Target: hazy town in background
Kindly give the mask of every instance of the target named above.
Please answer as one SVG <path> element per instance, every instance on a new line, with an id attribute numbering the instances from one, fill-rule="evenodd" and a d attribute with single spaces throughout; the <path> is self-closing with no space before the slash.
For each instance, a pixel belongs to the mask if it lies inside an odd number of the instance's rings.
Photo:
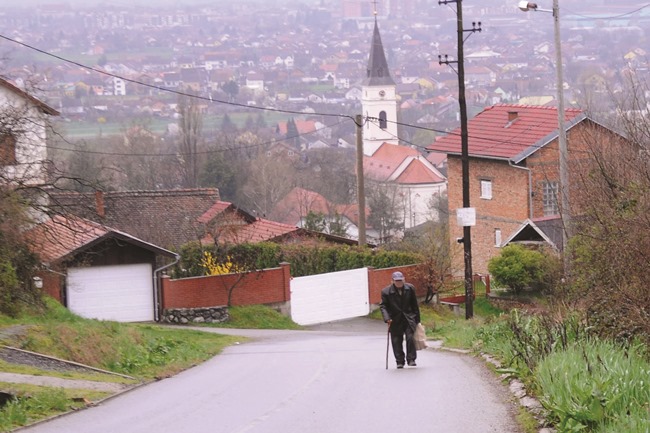
<path id="1" fill-rule="evenodd" d="M 288 192 L 297 187 L 320 193 L 334 204 L 355 202 L 354 152 L 355 123 L 337 116 L 361 114 L 361 81 L 365 78 L 375 8 L 390 72 L 396 84 L 400 117 L 399 136 L 401 144 L 423 151 L 437 136 L 458 127 L 458 80 L 453 66 L 439 64 L 438 55 L 456 57 L 456 14 L 453 6 L 438 5 L 437 1 L 409 0 L 390 1 L 326 0 L 319 1 L 237 2 L 56 2 L 30 1 L 0 5 L 0 52 L 2 76 L 33 94 L 62 113 L 56 121 L 60 135 L 51 144 L 50 155 L 63 162 L 71 173 L 109 189 L 147 189 L 189 187 L 219 187 L 222 197 L 260 215 L 267 215 Z M 482 31 L 468 38 L 464 47 L 469 117 L 492 105 L 500 103 L 554 105 L 556 75 L 552 16 L 544 13 L 521 13 L 515 0 L 463 1 L 465 28 L 480 20 Z M 650 9 L 637 1 L 561 1 L 561 23 L 566 105 L 589 110 L 595 118 L 611 116 L 617 105 L 613 96 L 625 91 L 631 76 L 643 83 L 648 73 L 647 34 L 650 27 Z M 171 167 L 177 166 L 180 140 L 179 110 L 196 110 L 199 135 L 199 164 L 192 175 L 179 176 Z M 277 158 L 264 158 L 279 147 L 283 150 Z"/>

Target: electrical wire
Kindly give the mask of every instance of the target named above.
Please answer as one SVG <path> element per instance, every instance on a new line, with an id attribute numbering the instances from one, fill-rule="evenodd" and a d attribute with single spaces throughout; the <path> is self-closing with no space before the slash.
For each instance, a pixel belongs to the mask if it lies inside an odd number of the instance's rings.
<path id="1" fill-rule="evenodd" d="M 193 94 L 166 88 L 128 78 L 99 69 L 92 67 L 83 64 L 51 53 L 28 44 L 16 40 L 7 36 L 0 34 L 0 38 L 56 59 L 79 67 L 84 69 L 128 82 L 160 91 L 197 99 L 209 102 L 256 110 L 276 112 L 290 114 L 295 114 L 304 115 L 304 112 L 291 110 L 279 109 L 268 107 L 260 107 L 252 105 L 242 104 Z M 316 115 L 334 117 L 347 117 L 352 119 L 351 115 L 324 113 L 310 113 Z"/>
<path id="2" fill-rule="evenodd" d="M 617 15 L 609 16 L 588 16 L 584 15 L 574 12 L 567 8 L 567 12 L 575 16 L 588 19 L 595 19 L 604 20 L 621 18 L 627 16 L 631 15 L 644 9 L 650 7 L 650 3 L 636 9 L 632 11 Z"/>
<path id="3" fill-rule="evenodd" d="M 217 103 L 255 110 L 304 115 L 304 112 L 266 107 L 251 106 L 183 92 L 158 86 L 125 77 L 95 68 L 83 64 L 48 52 L 1 34 L 0 38 L 40 53 L 77 66 L 84 69 L 146 87 L 190 98 L 194 98 L 208 102 Z M 169 156 L 173 154 L 140 154 L 114 153 L 54 147 L 50 146 L 50 148 L 64 151 L 81 152 L 105 155 L 122 156 Z M 461 136 L 458 133 L 394 121 L 386 121 L 405 127 L 450 135 Z M 323 113 L 311 113 L 312 115 L 335 117 L 351 120 L 356 124 L 356 120 L 350 115 Z M 477 139 L 495 142 L 492 148 L 509 143 L 508 142 L 485 137 L 471 136 Z M 432 149 L 412 143 L 396 136 L 396 139 L 427 152 L 433 151 Z M 524 142 L 519 143 L 509 140 L 512 146 L 531 148 L 530 143 Z M 249 147 L 257 147 L 276 143 L 284 140 L 273 140 L 262 144 L 249 146 Z M 240 149 L 242 147 L 233 149 L 220 149 L 203 152 L 209 153 Z M 379 119 L 367 117 L 363 121 L 364 125 L 367 121 L 379 121 Z M 285 139 L 296 138 L 306 134 L 299 134 L 294 137 L 286 137 Z M 531 145 L 539 148 L 542 145 Z M 336 126 L 341 122 L 328 127 Z"/>

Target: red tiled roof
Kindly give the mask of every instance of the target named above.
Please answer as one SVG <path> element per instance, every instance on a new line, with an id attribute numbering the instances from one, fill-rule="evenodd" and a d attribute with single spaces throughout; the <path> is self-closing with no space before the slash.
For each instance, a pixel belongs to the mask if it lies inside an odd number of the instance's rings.
<path id="1" fill-rule="evenodd" d="M 100 225 L 84 219 L 72 217 L 68 218 L 60 216 L 55 217 L 39 225 L 25 233 L 26 238 L 31 247 L 32 251 L 36 252 L 42 261 L 48 263 L 55 262 L 88 244 L 106 235 L 109 231 Z"/>
<path id="2" fill-rule="evenodd" d="M 489 107 L 468 122 L 468 133 L 469 137 L 468 148 L 470 156 L 512 159 L 519 155 L 527 152 L 531 153 L 557 136 L 558 124 L 557 109 L 553 107 L 502 104 Z M 461 148 L 460 127 L 451 133 L 436 140 L 428 149 L 449 154 L 461 154 Z M 583 113 L 580 109 L 565 109 L 565 122 L 570 122 Z"/>
<path id="3" fill-rule="evenodd" d="M 396 145 L 388 143 L 383 143 L 375 152 L 372 156 L 374 158 L 383 160 L 388 162 L 392 162 L 396 163 L 396 166 L 408 156 L 418 156 L 419 152 L 415 149 L 409 147 Z"/>
<path id="4" fill-rule="evenodd" d="M 316 121 L 298 120 L 294 119 L 295 124 L 297 129 L 300 134 L 312 133 L 316 131 Z M 278 122 L 278 129 L 280 134 L 287 134 L 287 122 Z"/>
<path id="5" fill-rule="evenodd" d="M 296 187 L 289 192 L 284 198 L 277 203 L 271 214 L 270 218 L 274 220 L 287 224 L 298 224 L 301 218 L 306 216 L 310 212 L 321 213 L 325 215 L 335 212 L 346 217 L 355 224 L 358 224 L 358 204 L 341 204 L 337 205 L 329 202 L 321 195 L 315 192 Z M 366 215 L 369 215 L 369 210 L 366 208 Z"/>
<path id="6" fill-rule="evenodd" d="M 232 203 L 222 201 L 218 201 L 211 207 L 202 215 L 196 220 L 199 222 L 205 224 L 209 222 L 217 216 L 223 212 L 231 206 L 232 206 Z"/>
<path id="7" fill-rule="evenodd" d="M 372 156 L 364 156 L 363 166 L 365 175 L 375 180 L 384 181 L 388 179 L 395 171 L 405 159 L 411 156 L 418 156 L 419 154 L 417 150 L 404 146 L 396 145 L 388 143 L 383 143 L 375 152 Z"/>
<path id="8" fill-rule="evenodd" d="M 236 244 L 245 243 L 251 243 L 269 241 L 285 235 L 299 231 L 298 227 L 269 220 L 259 218 L 251 224 L 232 225 L 225 228 L 219 233 L 218 240 L 219 243 L 232 243 Z M 214 243 L 214 238 L 209 234 L 203 238 L 202 243 Z"/>
<path id="9" fill-rule="evenodd" d="M 165 248 L 178 248 L 187 242 L 194 241 L 204 235 L 205 226 L 197 220 L 221 200 L 217 188 L 203 188 L 201 189 L 187 189 L 144 191 L 117 191 L 89 193 L 51 193 L 52 202 L 50 206 L 53 210 L 62 214 L 72 214 L 114 228 L 155 245 L 159 245 Z"/>
<path id="10" fill-rule="evenodd" d="M 418 184 L 437 183 L 444 182 L 444 179 L 438 176 L 424 165 L 422 161 L 415 159 L 413 159 L 404 171 L 400 174 L 396 180 L 400 184 Z"/>
<path id="11" fill-rule="evenodd" d="M 296 187 L 292 189 L 289 193 L 278 202 L 271 213 L 270 218 L 276 221 L 288 224 L 297 224 L 301 217 L 305 216 L 310 211 L 328 214 L 328 204 L 326 199 L 321 195 L 315 192 Z"/>
<path id="12" fill-rule="evenodd" d="M 32 251 L 36 253 L 43 263 L 54 263 L 67 258 L 105 239 L 113 237 L 132 242 L 147 249 L 171 256 L 175 254 L 119 231 L 79 217 L 57 215 L 25 233 L 25 238 Z"/>
<path id="13" fill-rule="evenodd" d="M 447 155 L 445 153 L 437 152 L 431 152 L 427 155 L 426 159 L 430 162 L 435 166 L 437 167 L 447 159 Z"/>

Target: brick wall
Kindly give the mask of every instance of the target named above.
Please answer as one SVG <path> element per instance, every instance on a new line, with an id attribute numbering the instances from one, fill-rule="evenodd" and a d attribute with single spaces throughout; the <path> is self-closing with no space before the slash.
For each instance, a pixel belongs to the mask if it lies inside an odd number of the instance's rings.
<path id="1" fill-rule="evenodd" d="M 195 277 L 173 280 L 168 277 L 163 277 L 161 286 L 162 296 L 162 306 L 164 310 L 176 308 L 195 308 L 227 305 L 227 293 L 229 285 L 235 281 L 238 275 L 230 274 L 221 276 L 215 276 Z M 280 268 L 269 269 L 248 274 L 238 284 L 233 292 L 232 305 L 276 304 L 290 301 L 290 267 L 289 263 L 283 263 Z M 413 284 L 419 297 L 425 297 L 426 291 L 425 274 L 421 265 L 412 265 L 380 269 L 369 268 L 368 273 L 369 301 L 372 306 L 380 303 L 381 299 L 381 290 L 392 282 L 391 277 L 393 272 L 400 271 L 404 274 L 407 282 Z"/>
<path id="2" fill-rule="evenodd" d="M 422 265 L 411 265 L 389 268 L 377 269 L 369 268 L 368 273 L 369 301 L 371 305 L 378 305 L 381 301 L 381 290 L 385 287 L 392 283 L 392 273 L 396 271 L 401 271 L 404 275 L 407 283 L 414 284 L 418 297 L 425 297 L 427 289 Z"/>
<path id="3" fill-rule="evenodd" d="M 168 277 L 163 277 L 161 287 L 162 309 L 210 307 L 227 305 L 229 288 L 236 283 L 232 296 L 232 305 L 248 305 L 280 303 L 289 301 L 290 295 L 290 268 L 288 263 L 283 263 L 280 268 L 269 269 L 243 274 L 232 274 L 217 276 L 194 277 L 172 280 Z"/>
<path id="4" fill-rule="evenodd" d="M 487 264 L 490 258 L 499 254 L 500 250 L 496 245 L 495 233 L 498 228 L 504 241 L 529 215 L 529 171 L 512 167 L 506 161 L 484 160 L 470 158 L 470 206 L 476 208 L 476 226 L 471 227 L 472 247 L 472 269 L 474 273 L 487 274 Z M 462 275 L 464 268 L 463 244 L 459 244 L 455 239 L 463 237 L 463 228 L 456 223 L 456 209 L 462 208 L 462 170 L 460 157 L 449 156 L 448 162 L 450 225 L 450 240 L 452 252 L 452 268 L 455 275 Z M 492 199 L 481 199 L 480 180 L 489 180 L 492 184 Z"/>

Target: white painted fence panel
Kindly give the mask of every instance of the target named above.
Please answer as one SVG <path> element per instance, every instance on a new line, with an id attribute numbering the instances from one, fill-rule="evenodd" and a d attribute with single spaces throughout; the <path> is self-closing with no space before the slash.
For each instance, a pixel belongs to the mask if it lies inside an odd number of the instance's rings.
<path id="1" fill-rule="evenodd" d="M 369 312 L 368 268 L 357 269 L 309 276 L 293 278 L 290 283 L 291 297 L 291 314 L 293 321 L 301 325 L 308 325 L 364 316 Z"/>

